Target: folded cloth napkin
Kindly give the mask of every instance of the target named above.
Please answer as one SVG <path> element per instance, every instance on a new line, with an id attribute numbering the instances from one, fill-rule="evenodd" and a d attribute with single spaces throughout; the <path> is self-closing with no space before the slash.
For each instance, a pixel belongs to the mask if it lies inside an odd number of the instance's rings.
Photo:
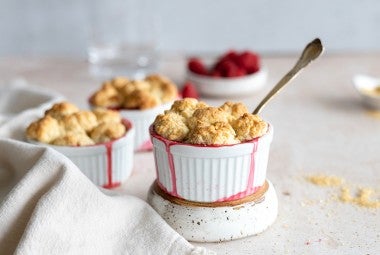
<path id="1" fill-rule="evenodd" d="M 54 150 L 25 143 L 13 139 L 23 140 L 26 126 L 32 121 L 41 116 L 45 110 L 62 97 L 44 92 L 39 88 L 21 85 L 1 89 L 0 100 L 9 100 L 0 104 L 0 116 L 4 116 L 0 124 L 0 254 L 145 254 L 216 254 L 203 248 L 193 246 L 177 233 L 145 202 L 133 196 L 118 194 L 113 191 L 101 189 L 92 184 L 70 160 Z"/>
<path id="2" fill-rule="evenodd" d="M 5 86 L 0 86 L 0 137 L 9 137 L 14 139 L 23 140 L 26 126 L 35 119 L 40 117 L 46 109 L 50 107 L 53 103 L 64 100 L 64 97 L 57 93 L 50 91 L 45 88 L 41 88 L 36 86 L 32 86 L 24 80 L 19 79 L 11 82 Z"/>
<path id="3" fill-rule="evenodd" d="M 10 183 L 17 183 L 3 200 L 0 206 L 0 254 L 147 254 L 210 254 L 205 249 L 193 246 L 171 228 L 167 224 L 147 203 L 133 196 L 119 194 L 98 188 L 91 183 L 70 160 L 52 149 L 33 145 L 9 139 L 0 139 L 0 170 L 2 178 L 1 184 Z"/>

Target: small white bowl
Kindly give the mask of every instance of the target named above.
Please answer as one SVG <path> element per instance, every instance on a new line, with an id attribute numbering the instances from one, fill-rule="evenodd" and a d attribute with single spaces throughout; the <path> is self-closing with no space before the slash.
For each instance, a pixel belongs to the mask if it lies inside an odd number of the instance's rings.
<path id="1" fill-rule="evenodd" d="M 375 88 L 380 86 L 380 79 L 379 79 L 365 75 L 355 75 L 352 80 L 355 88 L 361 96 L 363 104 L 368 107 L 372 109 L 376 109 L 379 110 L 380 108 L 380 93 L 378 94 L 372 92 Z"/>
<path id="2" fill-rule="evenodd" d="M 124 136 L 115 140 L 109 142 L 87 146 L 59 146 L 42 143 L 34 140 L 27 140 L 31 143 L 52 148 L 69 158 L 94 184 L 107 188 L 113 188 L 118 186 L 129 177 L 132 171 L 133 163 L 133 146 L 135 133 L 135 129 L 131 123 L 127 120 L 123 118 L 123 123 L 129 129 Z"/>
<path id="3" fill-rule="evenodd" d="M 270 124 L 267 133 L 261 137 L 245 142 L 233 145 L 213 146 L 205 146 L 181 143 L 168 140 L 155 133 L 152 126 L 150 128 L 157 173 L 157 183 L 167 194 L 187 200 L 198 202 L 220 202 L 237 200 L 252 194 L 260 188 L 265 183 L 267 166 L 270 144 L 273 137 L 273 129 Z"/>
<path id="4" fill-rule="evenodd" d="M 217 97 L 232 97 L 241 96 L 253 93 L 261 89 L 264 85 L 267 79 L 268 72 L 266 68 L 262 67 L 258 72 L 240 77 L 216 77 L 201 75 L 192 72 L 188 70 L 187 75 L 188 80 L 193 83 L 200 95 L 204 96 Z"/>

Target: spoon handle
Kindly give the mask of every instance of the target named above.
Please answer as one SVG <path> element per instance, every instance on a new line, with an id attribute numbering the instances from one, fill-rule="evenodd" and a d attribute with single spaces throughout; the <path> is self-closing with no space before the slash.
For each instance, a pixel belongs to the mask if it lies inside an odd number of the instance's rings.
<path id="1" fill-rule="evenodd" d="M 311 62 L 317 58 L 323 51 L 323 47 L 321 41 L 317 38 L 308 44 L 305 48 L 300 57 L 292 69 L 282 78 L 264 98 L 259 104 L 253 112 L 253 114 L 259 114 L 264 106 L 268 103 L 268 101 L 274 97 L 282 88 L 298 75 L 300 71 L 304 68 Z"/>

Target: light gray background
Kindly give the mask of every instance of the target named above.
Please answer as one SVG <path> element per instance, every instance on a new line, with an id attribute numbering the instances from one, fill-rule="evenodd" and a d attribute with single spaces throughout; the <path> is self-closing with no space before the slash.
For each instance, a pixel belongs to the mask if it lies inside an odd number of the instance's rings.
<path id="1" fill-rule="evenodd" d="M 175 1 L 166 0 L 158 1 L 150 0 L 154 12 L 161 18 L 158 42 L 158 49 L 162 52 L 194 53 L 217 52 L 231 48 L 242 49 L 253 49 L 263 53 L 277 53 L 298 51 L 308 41 L 318 36 L 322 39 L 329 52 L 380 50 L 380 1 L 374 0 L 320 0 L 316 1 L 296 0 L 238 0 L 234 1 L 228 0 L 187 0 Z M 87 12 L 93 1 L 89 0 L 0 0 L 0 56 L 15 55 L 46 55 L 85 56 L 88 36 L 87 29 L 88 25 Z M 110 6 L 117 3 L 113 0 L 109 0 Z"/>

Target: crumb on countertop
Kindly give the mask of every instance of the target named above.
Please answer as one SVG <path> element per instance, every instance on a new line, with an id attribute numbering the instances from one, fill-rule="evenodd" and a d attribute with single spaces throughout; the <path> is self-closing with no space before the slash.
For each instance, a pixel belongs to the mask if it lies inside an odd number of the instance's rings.
<path id="1" fill-rule="evenodd" d="M 344 181 L 343 179 L 336 176 L 319 174 L 317 175 L 315 175 L 307 177 L 308 180 L 312 183 L 319 186 L 325 186 L 329 187 L 340 186 Z"/>
<path id="2" fill-rule="evenodd" d="M 336 176 L 331 175 L 317 174 L 318 175 L 308 176 L 306 179 L 310 182 L 318 186 L 323 187 L 339 187 L 341 190 L 337 192 L 338 201 L 354 205 L 361 207 L 370 208 L 380 208 L 380 200 L 373 198 L 373 194 L 376 193 L 374 189 L 369 187 L 363 188 L 359 188 L 353 197 L 351 190 L 351 187 L 347 184 L 344 183 L 344 179 Z"/>
<path id="3" fill-rule="evenodd" d="M 354 197 L 351 194 L 350 188 L 346 187 L 342 187 L 341 189 L 341 193 L 339 198 L 341 202 L 355 204 L 362 207 L 371 208 L 380 208 L 380 201 L 378 200 L 372 200 L 371 197 L 374 192 L 374 189 L 370 188 L 360 188 Z"/>

